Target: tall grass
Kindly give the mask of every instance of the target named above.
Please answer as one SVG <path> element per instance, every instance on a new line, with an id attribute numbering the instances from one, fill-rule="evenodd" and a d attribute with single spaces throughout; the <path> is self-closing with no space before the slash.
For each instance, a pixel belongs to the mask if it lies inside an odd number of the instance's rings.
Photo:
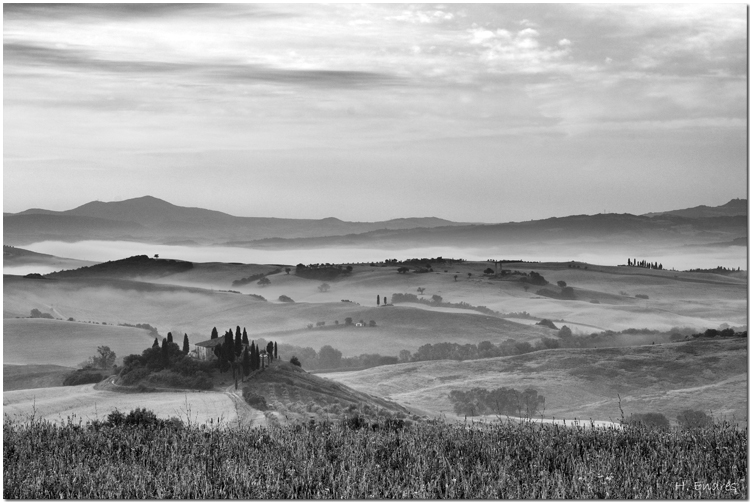
<path id="1" fill-rule="evenodd" d="M 617 430 L 517 423 L 451 425 L 440 422 L 419 423 L 402 429 L 396 421 L 377 427 L 354 427 L 348 422 L 248 429 L 183 425 L 173 420 L 154 426 L 128 426 L 84 425 L 70 420 L 61 426 L 44 421 L 16 422 L 6 417 L 3 427 L 3 475 L 5 499 L 88 498 L 383 498 L 747 498 L 747 429 L 724 425 L 702 430 L 666 431 L 634 427 Z"/>

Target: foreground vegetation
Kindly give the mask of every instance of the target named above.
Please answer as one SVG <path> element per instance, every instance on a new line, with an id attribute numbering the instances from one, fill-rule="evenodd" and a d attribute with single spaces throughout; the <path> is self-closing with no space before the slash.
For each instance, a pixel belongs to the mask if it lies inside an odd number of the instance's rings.
<path id="1" fill-rule="evenodd" d="M 408 427 L 398 420 L 369 425 L 353 416 L 339 422 L 250 429 L 188 425 L 176 419 L 159 420 L 143 409 L 128 414 L 112 413 L 105 422 L 55 424 L 34 419 L 25 423 L 4 420 L 3 473 L 4 499 L 81 498 L 353 498 L 637 498 L 747 498 L 747 429 L 723 425 L 688 431 L 666 431 L 641 427 L 618 429 L 590 429 L 521 423 L 449 425 L 441 422 L 419 423 Z"/>

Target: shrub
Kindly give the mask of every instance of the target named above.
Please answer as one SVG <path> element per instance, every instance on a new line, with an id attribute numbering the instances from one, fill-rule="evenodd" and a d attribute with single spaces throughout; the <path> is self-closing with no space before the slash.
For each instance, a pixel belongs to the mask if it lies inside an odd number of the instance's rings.
<path id="1" fill-rule="evenodd" d="M 242 392 L 243 398 L 248 405 L 259 410 L 264 411 L 268 409 L 267 403 L 264 397 L 257 394 L 253 393 L 250 387 L 244 387 Z"/>
<path id="2" fill-rule="evenodd" d="M 297 356 L 295 354 L 290 360 L 290 362 L 291 364 L 296 366 L 301 367 L 301 364 Z"/>
<path id="3" fill-rule="evenodd" d="M 696 410 L 686 409 L 677 416 L 677 420 L 680 426 L 685 429 L 707 428 L 713 426 L 713 419 L 704 412 L 700 410 Z"/>
<path id="4" fill-rule="evenodd" d="M 624 422 L 628 425 L 664 429 L 669 429 L 670 425 L 669 420 L 662 413 L 646 413 L 644 414 L 633 414 Z"/>
<path id="5" fill-rule="evenodd" d="M 43 313 L 37 309 L 32 309 L 30 312 L 30 318 L 35 318 L 54 319 L 55 318 L 51 315 L 47 313 Z"/>
<path id="6" fill-rule="evenodd" d="M 539 322 L 535 324 L 553 329 L 557 330 L 558 329 L 556 325 L 551 321 L 547 319 L 544 319 Z"/>
<path id="7" fill-rule="evenodd" d="M 644 294 L 636 294 L 635 296 L 636 298 L 645 299 L 649 299 L 649 296 Z"/>
<path id="8" fill-rule="evenodd" d="M 72 386 L 97 383 L 103 380 L 106 376 L 102 373 L 83 369 L 85 370 L 79 370 L 67 375 L 63 381 L 63 386 Z"/>
<path id="9" fill-rule="evenodd" d="M 294 303 L 294 300 L 292 299 L 288 296 L 284 295 L 280 295 L 278 299 L 279 301 L 283 302 Z"/>

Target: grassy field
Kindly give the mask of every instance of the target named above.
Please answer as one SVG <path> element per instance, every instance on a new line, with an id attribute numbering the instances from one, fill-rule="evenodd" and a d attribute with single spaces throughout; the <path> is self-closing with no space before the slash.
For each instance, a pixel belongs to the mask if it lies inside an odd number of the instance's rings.
<path id="1" fill-rule="evenodd" d="M 363 390 L 386 397 L 404 405 L 420 408 L 435 416 L 443 415 L 452 419 L 464 419 L 455 415 L 448 395 L 451 390 L 466 390 L 476 387 L 490 389 L 505 387 L 521 390 L 532 388 L 547 399 L 544 416 L 571 419 L 618 420 L 621 416 L 617 394 L 621 396 L 625 414 L 654 412 L 663 413 L 676 424 L 676 415 L 685 409 L 699 409 L 729 420 L 747 422 L 747 339 L 681 342 L 667 344 L 617 348 L 548 350 L 516 356 L 468 361 L 431 361 L 383 366 L 355 372 L 327 373 L 320 375 L 359 390 Z"/>
<path id="2" fill-rule="evenodd" d="M 146 408 L 154 411 L 159 418 L 179 417 L 187 422 L 188 416 L 192 422 L 201 424 L 213 420 L 215 424 L 220 420 L 226 424 L 237 423 L 238 415 L 235 402 L 228 393 L 216 392 L 171 392 L 125 393 L 94 389 L 94 384 L 69 387 L 3 391 L 3 413 L 12 419 L 23 422 L 29 421 L 31 416 L 57 423 L 65 423 L 68 417 L 85 422 L 104 418 L 115 409 L 125 412 L 138 408 Z"/>
<path id="3" fill-rule="evenodd" d="M 30 365 L 10 364 L 3 364 L 3 391 L 8 391 L 39 388 L 54 387 L 59 387 L 63 386 L 63 381 L 67 375 L 76 370 L 76 368 L 56 365 L 42 365 L 34 364 Z"/>
<path id="4" fill-rule="evenodd" d="M 97 354 L 96 350 L 98 346 L 109 346 L 120 358 L 133 353 L 140 353 L 151 346 L 153 338 L 148 331 L 136 328 L 44 319 L 3 319 L 3 362 L 15 364 L 48 364 L 74 367 Z"/>
<path id="5" fill-rule="evenodd" d="M 588 429 L 520 424 L 470 426 L 427 423 L 404 427 L 355 428 L 341 423 L 286 427 L 205 429 L 193 426 L 113 426 L 81 427 L 74 421 L 61 427 L 38 421 L 25 424 L 3 421 L 3 486 L 6 499 L 82 498 L 93 499 L 148 498 L 217 499 L 338 498 L 354 499 L 431 498 L 521 499 L 644 498 L 747 498 L 747 429 L 723 427 L 694 431 L 667 432 L 641 429 Z"/>

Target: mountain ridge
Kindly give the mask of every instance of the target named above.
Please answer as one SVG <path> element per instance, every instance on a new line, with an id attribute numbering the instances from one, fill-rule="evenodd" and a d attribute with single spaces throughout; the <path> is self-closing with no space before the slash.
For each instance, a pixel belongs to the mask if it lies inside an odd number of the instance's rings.
<path id="1" fill-rule="evenodd" d="M 629 239 L 688 244 L 739 242 L 747 236 L 747 199 L 734 199 L 721 206 L 713 207 L 704 206 L 642 215 L 619 213 L 588 215 L 584 214 L 508 223 L 475 223 L 455 222 L 433 217 L 403 218 L 374 222 L 350 222 L 331 217 L 320 219 L 300 219 L 233 216 L 223 212 L 194 207 L 178 206 L 152 196 L 144 196 L 124 201 L 109 202 L 93 201 L 67 211 L 53 211 L 35 208 L 14 214 L 4 214 L 4 236 L 6 243 L 20 245 L 47 240 L 62 240 L 68 242 L 84 240 L 124 240 L 160 243 L 180 241 L 192 241 L 199 245 L 223 245 L 247 247 L 304 247 L 342 245 L 415 246 L 475 243 L 494 244 L 511 239 L 524 243 L 546 243 L 567 240 Z"/>

